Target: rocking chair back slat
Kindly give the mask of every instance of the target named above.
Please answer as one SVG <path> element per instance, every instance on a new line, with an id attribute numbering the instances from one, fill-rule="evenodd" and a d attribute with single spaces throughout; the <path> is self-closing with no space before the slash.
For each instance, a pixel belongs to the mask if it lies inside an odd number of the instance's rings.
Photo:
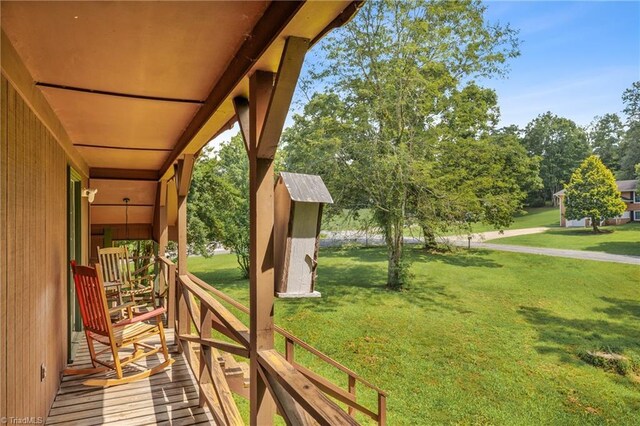
<path id="1" fill-rule="evenodd" d="M 100 264 L 103 272 L 102 276 L 105 282 L 116 282 L 121 284 L 121 294 L 130 297 L 132 302 L 149 301 L 156 307 L 154 283 L 155 275 L 146 271 L 152 266 L 151 262 L 132 272 L 131 268 L 135 265 L 135 259 L 141 260 L 141 257 L 131 258 L 128 249 L 124 246 L 120 247 L 98 248 L 98 255 Z"/>
<path id="2" fill-rule="evenodd" d="M 106 298 L 101 277 L 100 265 L 96 265 L 95 269 L 84 266 L 75 266 L 74 271 L 74 277 L 76 292 L 85 329 L 97 334 L 105 336 L 109 336 L 111 332 L 110 328 L 111 324 Z"/>
<path id="3" fill-rule="evenodd" d="M 106 281 L 127 283 L 131 281 L 128 262 L 129 262 L 129 255 L 126 247 L 102 248 L 98 247 L 99 259 L 100 264 L 105 266 L 103 270 L 104 274 L 104 278 Z"/>

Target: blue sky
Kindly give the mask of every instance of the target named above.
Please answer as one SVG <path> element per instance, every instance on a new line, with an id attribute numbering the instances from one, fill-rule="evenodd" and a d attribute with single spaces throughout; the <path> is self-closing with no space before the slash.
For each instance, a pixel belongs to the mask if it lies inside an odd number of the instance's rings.
<path id="1" fill-rule="evenodd" d="M 635 81 L 640 80 L 640 1 L 614 2 L 607 1 L 599 2 L 512 2 L 492 1 L 487 3 L 487 20 L 509 25 L 520 30 L 521 56 L 509 62 L 511 70 L 507 79 L 483 81 L 483 85 L 497 90 L 501 113 L 501 125 L 516 124 L 522 127 L 538 115 L 547 111 L 573 120 L 580 125 L 588 125 L 595 116 L 611 112 L 622 112 L 621 93 Z"/>
<path id="2" fill-rule="evenodd" d="M 510 72 L 507 77 L 480 81 L 483 86 L 493 88 L 498 94 L 502 126 L 513 124 L 523 127 L 535 117 L 548 111 L 570 119 L 582 126 L 588 125 L 595 116 L 611 113 L 620 113 L 623 107 L 621 99 L 622 92 L 634 82 L 640 80 L 640 0 L 619 2 L 609 1 L 573 1 L 569 2 L 551 1 L 487 1 L 486 19 L 490 22 L 506 23 L 519 30 L 521 56 L 509 61 Z M 291 115 L 301 110 L 307 99 L 298 88 L 286 125 L 292 124 Z M 307 56 L 301 77 L 304 78 L 309 67 L 322 56 L 319 51 L 321 46 L 317 44 Z M 235 128 L 219 136 L 214 144 L 227 140 L 239 131 Z"/>

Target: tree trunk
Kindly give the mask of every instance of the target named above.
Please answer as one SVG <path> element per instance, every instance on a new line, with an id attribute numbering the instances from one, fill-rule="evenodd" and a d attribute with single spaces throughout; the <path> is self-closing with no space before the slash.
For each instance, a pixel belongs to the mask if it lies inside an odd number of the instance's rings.
<path id="1" fill-rule="evenodd" d="M 597 218 L 591 217 L 591 224 L 593 229 L 593 233 L 597 233 L 599 232 L 598 227 L 598 223 L 600 222 L 595 219 Z"/>
<path id="2" fill-rule="evenodd" d="M 423 225 L 422 227 L 424 238 L 424 248 L 427 250 L 435 250 L 437 247 L 437 243 L 435 233 L 434 233 L 432 228 L 426 225 Z"/>
<path id="3" fill-rule="evenodd" d="M 404 218 L 400 217 L 389 221 L 385 227 L 385 241 L 387 246 L 388 258 L 388 272 L 387 287 L 396 290 L 401 290 L 405 284 L 406 278 L 406 266 L 403 261 L 403 232 Z"/>

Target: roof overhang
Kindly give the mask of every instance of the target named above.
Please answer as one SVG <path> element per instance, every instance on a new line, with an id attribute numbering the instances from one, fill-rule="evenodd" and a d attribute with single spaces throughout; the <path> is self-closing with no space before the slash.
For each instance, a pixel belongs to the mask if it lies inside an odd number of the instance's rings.
<path id="1" fill-rule="evenodd" d="M 114 185 L 105 203 L 99 190 L 92 212 L 93 217 L 122 217 L 122 200 L 133 187 L 123 182 L 168 180 L 174 175 L 174 164 L 186 154 L 197 154 L 214 136 L 230 127 L 236 121 L 232 98 L 239 96 L 248 97 L 249 77 L 257 70 L 277 72 L 287 38 L 292 36 L 317 41 L 330 29 L 347 21 L 356 13 L 361 1 L 311 1 L 303 2 L 263 1 L 191 2 L 39 2 L 3 1 L 1 5 L 2 43 L 2 71 L 23 96 L 36 112 L 65 149 L 75 166 L 93 183 L 113 179 L 123 181 Z M 139 206 L 141 220 L 150 218 L 145 206 Z"/>

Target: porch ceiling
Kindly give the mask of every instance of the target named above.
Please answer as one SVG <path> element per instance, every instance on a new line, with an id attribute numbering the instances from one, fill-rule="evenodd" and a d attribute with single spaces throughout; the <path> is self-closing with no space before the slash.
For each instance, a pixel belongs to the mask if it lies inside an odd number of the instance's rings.
<path id="1" fill-rule="evenodd" d="M 292 36 L 314 39 L 320 37 L 339 15 L 349 16 L 355 12 L 351 1 L 314 1 L 303 3 L 259 1 L 113 2 L 42 2 L 2 1 L 1 6 L 1 27 L 38 88 L 60 121 L 73 146 L 90 168 L 90 177 L 123 179 L 122 169 L 143 171 L 154 180 L 172 177 L 174 163 L 181 155 L 197 153 L 213 136 L 223 130 L 234 120 L 233 97 L 248 94 L 248 76 L 258 69 L 273 72 L 277 70 L 286 38 Z M 118 191 L 116 201 L 132 194 Z M 154 217 L 145 213 L 141 218 Z"/>

